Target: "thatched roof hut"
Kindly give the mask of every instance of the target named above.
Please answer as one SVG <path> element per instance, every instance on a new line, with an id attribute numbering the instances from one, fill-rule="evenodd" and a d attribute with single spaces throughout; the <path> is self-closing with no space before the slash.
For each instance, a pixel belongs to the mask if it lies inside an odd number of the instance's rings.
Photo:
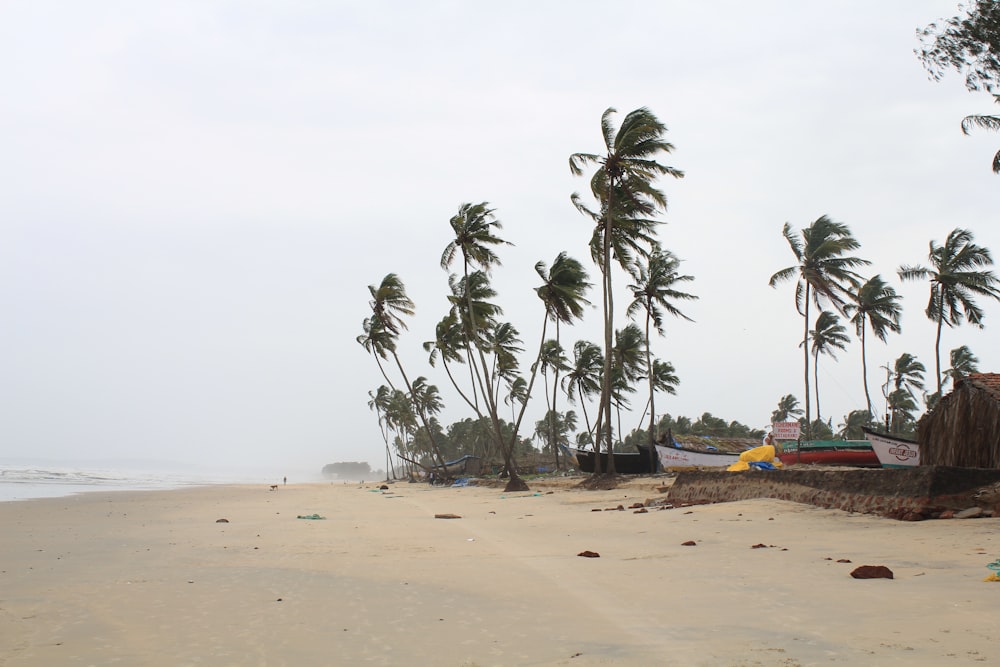
<path id="1" fill-rule="evenodd" d="M 917 438 L 920 448 L 921 464 L 981 468 L 1000 468 L 1000 373 L 982 373 L 970 375 L 958 381 L 953 391 L 940 399 L 934 409 L 919 420 L 917 427 Z"/>

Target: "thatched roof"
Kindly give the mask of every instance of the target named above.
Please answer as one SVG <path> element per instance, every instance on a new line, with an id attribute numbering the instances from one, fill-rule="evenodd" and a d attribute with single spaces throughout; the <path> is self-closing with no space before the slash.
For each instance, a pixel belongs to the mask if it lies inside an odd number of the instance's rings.
<path id="1" fill-rule="evenodd" d="M 1000 468 L 1000 373 L 981 373 L 970 375 L 958 381 L 953 391 L 940 399 L 934 409 L 918 421 L 917 439 L 920 444 L 922 465 L 940 465 L 981 468 Z"/>

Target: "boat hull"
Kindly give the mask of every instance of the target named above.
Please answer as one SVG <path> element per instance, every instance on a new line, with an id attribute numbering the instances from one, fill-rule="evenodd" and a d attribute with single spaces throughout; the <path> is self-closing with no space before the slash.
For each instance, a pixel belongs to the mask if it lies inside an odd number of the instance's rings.
<path id="1" fill-rule="evenodd" d="M 707 452 L 660 445 L 656 445 L 660 465 L 663 469 L 693 467 L 727 467 L 739 461 L 739 453 L 713 452 Z"/>
<path id="2" fill-rule="evenodd" d="M 865 435 L 869 441 L 882 467 L 889 468 L 908 468 L 920 465 L 919 445 L 913 441 L 888 434 L 876 432 L 868 429 L 864 429 Z"/>
<path id="3" fill-rule="evenodd" d="M 826 445 L 812 446 L 806 445 L 795 448 L 788 448 L 777 456 L 784 466 L 810 464 L 836 466 L 865 467 L 882 467 L 870 443 L 859 443 L 855 445 Z"/>
<path id="4" fill-rule="evenodd" d="M 650 474 L 655 472 L 648 449 L 646 451 L 634 452 L 614 452 L 614 459 L 615 473 L 622 474 Z M 595 472 L 595 455 L 594 451 L 575 450 L 575 457 L 582 472 L 591 473 Z M 601 472 L 608 472 L 608 456 L 606 452 L 601 452 Z"/>

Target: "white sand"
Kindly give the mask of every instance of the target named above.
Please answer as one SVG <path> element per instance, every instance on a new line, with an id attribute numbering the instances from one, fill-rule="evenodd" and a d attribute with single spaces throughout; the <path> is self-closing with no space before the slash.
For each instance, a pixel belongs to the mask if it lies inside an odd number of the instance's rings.
<path id="1" fill-rule="evenodd" d="M 975 665 L 1000 663 L 1000 583 L 986 583 L 986 564 L 1000 557 L 1000 519 L 949 520 L 906 523 L 768 499 L 659 511 L 590 511 L 654 498 L 659 481 L 646 478 L 619 490 L 594 492 L 544 486 L 520 495 L 489 488 L 440 489 L 398 482 L 382 493 L 377 485 L 292 485 L 271 493 L 266 487 L 228 486 L 169 491 L 103 493 L 0 504 L 0 662 L 1 666 L 150 665 L 443 665 Z M 848 573 L 861 564 L 889 566 L 895 580 L 854 580 Z M 458 513 L 462 519 L 434 519 L 436 513 Z M 600 558 L 577 557 L 584 549 L 600 553 Z M 317 512 L 326 520 L 296 519 Z"/>

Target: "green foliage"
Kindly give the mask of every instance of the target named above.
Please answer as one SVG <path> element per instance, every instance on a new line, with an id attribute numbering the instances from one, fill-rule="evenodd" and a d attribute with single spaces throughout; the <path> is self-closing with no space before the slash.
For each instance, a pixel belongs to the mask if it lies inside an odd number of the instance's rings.
<path id="1" fill-rule="evenodd" d="M 946 70 L 952 70 L 965 75 L 966 89 L 973 91 L 984 89 L 991 92 L 1000 88 L 1000 4 L 993 0 L 978 0 L 973 4 L 959 7 L 965 10 L 965 14 L 931 24 L 917 31 L 922 47 L 914 50 L 933 80 L 940 80 Z"/>
<path id="2" fill-rule="evenodd" d="M 337 462 L 325 465 L 322 469 L 322 474 L 327 477 L 335 476 L 341 479 L 356 480 L 373 479 L 373 473 L 368 462 Z"/>

